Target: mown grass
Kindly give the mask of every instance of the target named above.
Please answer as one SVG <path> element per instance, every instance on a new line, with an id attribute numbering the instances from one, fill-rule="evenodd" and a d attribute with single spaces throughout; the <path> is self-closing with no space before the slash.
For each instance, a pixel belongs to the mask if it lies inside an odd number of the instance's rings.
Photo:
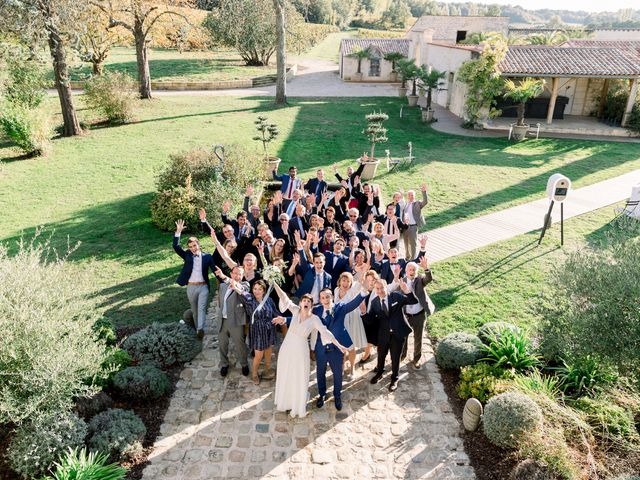
<path id="1" fill-rule="evenodd" d="M 237 52 L 227 49 L 220 49 L 200 51 L 185 51 L 181 54 L 177 50 L 163 49 L 149 49 L 149 67 L 152 80 L 162 82 L 208 82 L 246 79 L 259 76 L 274 74 L 276 70 L 274 57 L 271 65 L 263 67 L 246 66 Z M 128 47 L 117 47 L 111 51 L 105 63 L 105 70 L 123 72 L 137 79 L 137 67 L 135 49 Z M 82 63 L 72 69 L 72 80 L 83 80 L 89 77 L 91 73 L 91 63 Z"/>
<path id="2" fill-rule="evenodd" d="M 428 290 L 438 310 L 429 320 L 429 335 L 439 338 L 455 331 L 466 331 L 475 333 L 482 324 L 492 321 L 507 321 L 528 329 L 534 328 L 539 317 L 535 310 L 542 289 L 549 282 L 549 273 L 562 266 L 568 252 L 604 241 L 609 230 L 616 227 L 608 223 L 616 216 L 613 205 L 568 220 L 565 224 L 565 246 L 560 245 L 559 225 L 555 225 L 545 236 L 541 245 L 537 245 L 539 235 L 538 231 L 519 236 L 457 257 L 434 264 L 432 268 L 436 279 Z"/>
<path id="3" fill-rule="evenodd" d="M 362 133 L 365 114 L 375 110 L 389 112 L 389 143 L 376 151 L 389 148 L 397 156 L 411 140 L 417 160 L 411 168 L 387 175 L 383 166 L 376 180 L 387 193 L 428 183 L 431 200 L 425 211 L 430 229 L 541 197 L 549 175 L 559 170 L 571 178 L 576 188 L 640 167 L 640 146 L 632 144 L 546 139 L 515 144 L 502 139 L 465 138 L 438 133 L 418 121 L 419 111 L 399 119 L 400 98 L 332 99 L 291 99 L 288 108 L 275 108 L 271 99 L 249 98 L 174 96 L 141 103 L 135 123 L 118 127 L 90 129 L 84 137 L 56 139 L 49 158 L 18 160 L 20 153 L 6 141 L 0 141 L 0 241 L 14 243 L 21 235 L 32 236 L 37 226 L 44 225 L 58 247 L 65 248 L 68 236 L 70 243 L 83 242 L 71 259 L 90 266 L 94 271 L 95 295 L 106 314 L 120 324 L 138 324 L 177 318 L 186 304 L 184 291 L 173 284 L 181 263 L 170 247 L 171 234 L 158 231 L 150 222 L 148 205 L 154 195 L 156 174 L 167 162 L 169 154 L 198 146 L 239 143 L 258 146 L 252 139 L 254 118 L 262 112 L 280 126 L 281 134 L 270 149 L 283 158 L 283 168 L 295 163 L 305 179 L 313 175 L 316 168 L 337 162 L 342 170 L 369 147 Z M 78 101 L 82 121 L 95 122 L 93 113 L 83 108 L 81 96 Z M 52 111 L 57 112 L 57 99 L 49 98 Z M 456 268 L 463 272 L 472 266 L 461 264 Z M 444 270 L 439 273 L 441 283 L 447 278 Z M 459 283 L 446 281 L 450 289 Z"/>

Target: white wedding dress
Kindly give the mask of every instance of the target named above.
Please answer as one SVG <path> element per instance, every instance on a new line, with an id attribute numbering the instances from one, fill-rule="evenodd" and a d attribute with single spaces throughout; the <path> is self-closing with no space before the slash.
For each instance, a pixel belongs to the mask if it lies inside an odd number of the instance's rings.
<path id="1" fill-rule="evenodd" d="M 368 345 L 365 329 L 361 317 L 360 306 L 354 310 L 348 313 L 345 317 L 344 325 L 353 343 L 352 347 L 356 349 L 364 348 Z M 359 296 L 362 289 L 361 283 L 355 281 L 351 287 L 341 299 L 339 296 L 340 288 L 336 287 L 334 291 L 334 304 L 347 303 L 351 301 L 357 296 Z"/>
<path id="2" fill-rule="evenodd" d="M 316 315 L 312 315 L 304 321 L 300 321 L 299 307 L 289 300 L 285 302 L 280 300 L 280 311 L 290 310 L 294 314 L 283 343 L 280 348 L 277 363 L 277 372 L 274 401 L 277 411 L 285 411 L 289 410 L 292 417 L 306 417 L 306 405 L 308 401 L 309 393 L 310 360 L 309 339 L 311 332 L 315 329 L 320 333 L 323 344 L 332 343 L 335 339 L 333 335 L 322 323 Z"/>

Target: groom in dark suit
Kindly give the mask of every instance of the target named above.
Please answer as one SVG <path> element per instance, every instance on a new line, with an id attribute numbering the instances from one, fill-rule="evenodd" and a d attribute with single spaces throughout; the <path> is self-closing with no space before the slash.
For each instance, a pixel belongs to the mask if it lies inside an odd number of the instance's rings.
<path id="1" fill-rule="evenodd" d="M 378 361 L 375 375 L 370 382 L 375 385 L 382 376 L 387 353 L 391 354 L 392 369 L 391 382 L 388 390 L 392 392 L 397 389 L 401 353 L 407 337 L 412 330 L 404 318 L 403 307 L 419 302 L 403 279 L 399 279 L 398 283 L 403 293 L 389 291 L 386 281 L 379 279 L 374 284 L 375 296 L 371 301 L 369 312 L 372 319 L 378 330 Z M 399 276 L 399 267 L 396 274 Z"/>
<path id="2" fill-rule="evenodd" d="M 215 268 L 215 264 L 212 255 L 202 252 L 200 248 L 200 243 L 196 237 L 190 237 L 188 240 L 188 251 L 185 251 L 180 245 L 180 237 L 184 227 L 184 221 L 179 219 L 176 223 L 176 229 L 173 241 L 173 247 L 175 252 L 184 260 L 184 264 L 180 273 L 177 279 L 177 283 L 182 286 L 187 286 L 187 294 L 188 298 L 194 318 L 194 323 L 197 328 L 197 335 L 201 340 L 204 335 L 204 329 L 210 284 L 208 275 L 209 269 L 213 273 Z"/>
<path id="3" fill-rule="evenodd" d="M 341 396 L 343 373 L 343 363 L 344 355 L 334 344 L 323 345 L 315 329 L 311 335 L 311 343 L 315 350 L 317 370 L 317 379 L 319 395 L 316 405 L 319 409 L 323 406 L 326 396 L 326 368 L 328 363 L 333 373 L 334 383 L 333 391 L 335 406 L 339 412 L 342 408 Z M 370 293 L 365 290 L 348 303 L 333 304 L 333 294 L 331 289 L 322 289 L 320 296 L 320 305 L 313 308 L 312 313 L 319 317 L 323 323 L 341 345 L 350 349 L 353 343 L 344 325 L 346 315 L 357 308 Z"/>

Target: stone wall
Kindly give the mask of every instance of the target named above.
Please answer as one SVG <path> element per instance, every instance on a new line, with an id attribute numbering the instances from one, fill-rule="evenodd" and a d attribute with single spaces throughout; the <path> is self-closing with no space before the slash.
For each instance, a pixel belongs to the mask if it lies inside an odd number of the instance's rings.
<path id="1" fill-rule="evenodd" d="M 596 40 L 600 40 L 607 41 L 611 40 L 630 41 L 640 41 L 640 29 L 606 29 L 602 30 L 595 30 L 591 39 Z"/>
<path id="2" fill-rule="evenodd" d="M 422 31 L 426 29 L 433 29 L 433 40 L 442 41 L 449 43 L 455 43 L 457 31 L 466 31 L 467 35 L 471 33 L 482 32 L 498 32 L 502 33 L 506 36 L 508 32 L 509 21 L 509 17 L 461 16 L 423 16 L 418 19 L 409 31 Z"/>

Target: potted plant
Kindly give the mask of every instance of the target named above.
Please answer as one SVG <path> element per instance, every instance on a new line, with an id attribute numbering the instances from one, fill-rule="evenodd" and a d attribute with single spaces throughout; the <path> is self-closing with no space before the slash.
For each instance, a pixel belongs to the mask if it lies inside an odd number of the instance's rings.
<path id="1" fill-rule="evenodd" d="M 412 91 L 411 95 L 407 95 L 408 103 L 410 107 L 416 106 L 418 101 L 417 88 L 417 79 L 422 68 L 417 66 L 411 59 L 397 61 L 400 69 L 400 74 L 403 82 L 401 89 L 403 87 L 406 95 L 406 82 L 412 82 Z M 400 96 L 404 96 L 401 91 Z"/>
<path id="2" fill-rule="evenodd" d="M 386 113 L 380 112 L 374 112 L 365 116 L 367 122 L 367 126 L 363 133 L 370 142 L 370 156 L 364 155 L 359 161 L 365 165 L 361 177 L 362 180 L 370 180 L 375 176 L 380 160 L 375 157 L 375 147 L 377 143 L 383 143 L 387 141 L 387 129 L 383 126 L 383 122 L 387 121 L 389 117 Z"/>
<path id="3" fill-rule="evenodd" d="M 394 83 L 398 81 L 398 71 L 396 70 L 397 62 L 405 58 L 403 54 L 399 52 L 391 52 L 383 56 L 385 60 L 392 62 L 392 70 L 389 76 L 389 80 Z"/>
<path id="4" fill-rule="evenodd" d="M 529 128 L 529 125 L 524 123 L 525 109 L 525 105 L 527 101 L 540 95 L 544 90 L 545 81 L 542 79 L 535 79 L 528 77 L 516 83 L 512 80 L 505 81 L 505 91 L 504 96 L 512 100 L 517 103 L 517 122 L 511 125 L 512 129 L 512 137 L 516 140 L 520 140 L 524 139 Z"/>
<path id="5" fill-rule="evenodd" d="M 370 58 L 370 53 L 369 49 L 362 49 L 353 52 L 347 56 L 351 57 L 356 58 L 358 62 L 357 67 L 357 72 L 353 76 L 352 81 L 362 81 L 363 74 L 361 70 L 362 60 Z"/>
<path id="6" fill-rule="evenodd" d="M 426 122 L 433 122 L 434 110 L 431 108 L 432 104 L 432 96 L 433 90 L 438 89 L 442 80 L 446 74 L 446 72 L 441 72 L 435 69 L 429 71 L 423 70 L 419 78 L 422 87 L 426 92 L 426 107 L 422 109 L 422 120 Z"/>
<path id="7" fill-rule="evenodd" d="M 400 76 L 401 81 L 401 85 L 399 88 L 399 97 L 406 97 L 407 87 L 407 81 L 409 81 L 416 67 L 413 61 L 405 58 L 400 60 L 396 61 L 398 72 Z"/>
<path id="8" fill-rule="evenodd" d="M 268 144 L 275 139 L 279 135 L 279 131 L 277 125 L 272 123 L 268 123 L 266 116 L 259 115 L 254 122 L 256 130 L 261 134 L 253 137 L 253 140 L 262 142 L 264 153 L 265 166 L 267 175 L 271 176 L 271 172 L 277 168 L 282 160 L 278 157 L 268 155 Z"/>

